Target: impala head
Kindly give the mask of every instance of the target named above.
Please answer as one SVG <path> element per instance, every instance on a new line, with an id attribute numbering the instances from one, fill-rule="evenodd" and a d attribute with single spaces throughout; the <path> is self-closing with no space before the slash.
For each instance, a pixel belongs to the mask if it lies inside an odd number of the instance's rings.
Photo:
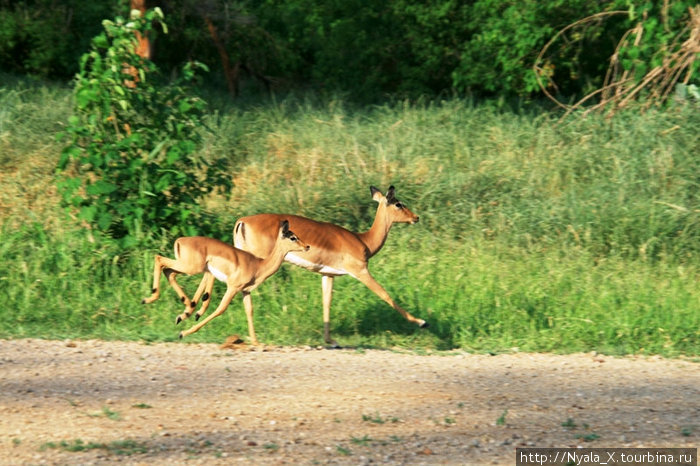
<path id="1" fill-rule="evenodd" d="M 283 220 L 280 224 L 279 234 L 282 241 L 285 241 L 285 245 L 290 252 L 308 251 L 310 248 L 310 246 L 301 240 L 294 232 L 289 229 L 289 224 L 288 220 Z"/>
<path id="2" fill-rule="evenodd" d="M 395 190 L 394 185 L 390 187 L 385 197 L 376 187 L 372 186 L 370 188 L 373 200 L 377 201 L 381 205 L 379 206 L 385 205 L 390 219 L 392 223 L 407 223 L 414 224 L 419 221 L 419 217 L 411 211 L 401 202 L 395 198 Z"/>

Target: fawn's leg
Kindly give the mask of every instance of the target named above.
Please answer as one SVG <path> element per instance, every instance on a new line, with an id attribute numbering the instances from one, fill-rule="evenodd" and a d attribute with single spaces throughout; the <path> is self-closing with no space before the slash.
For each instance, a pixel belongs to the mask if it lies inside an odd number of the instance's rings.
<path id="1" fill-rule="evenodd" d="M 204 293 L 202 297 L 202 305 L 200 309 L 195 316 L 195 320 L 199 320 L 204 313 L 205 313 L 211 302 L 211 298 L 215 279 L 214 275 L 208 272 L 205 272 L 206 278 L 206 285 L 204 289 Z M 199 300 L 199 296 L 195 294 L 194 300 L 195 302 Z"/>
<path id="2" fill-rule="evenodd" d="M 180 332 L 179 337 L 182 338 L 196 332 L 214 318 L 219 316 L 226 310 L 236 293 L 243 288 L 243 285 L 234 287 L 229 285 L 217 309 L 202 321 L 188 329 Z"/>
<path id="3" fill-rule="evenodd" d="M 183 303 L 189 302 L 183 290 L 176 282 L 175 277 L 178 273 L 181 273 L 178 261 L 158 255 L 156 255 L 154 261 L 153 284 L 151 296 L 142 300 L 142 304 L 148 304 L 153 302 L 159 298 L 160 294 L 160 275 L 161 271 L 165 274 L 172 287 L 173 287 Z"/>

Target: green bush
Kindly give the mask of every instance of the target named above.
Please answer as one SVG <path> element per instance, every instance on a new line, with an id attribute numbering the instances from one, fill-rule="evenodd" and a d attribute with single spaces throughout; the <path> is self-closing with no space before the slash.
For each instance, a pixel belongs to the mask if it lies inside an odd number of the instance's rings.
<path id="1" fill-rule="evenodd" d="M 191 234 L 195 232 L 202 215 L 199 199 L 217 188 L 226 188 L 229 184 L 222 164 L 202 157 L 199 152 L 205 102 L 189 93 L 185 83 L 194 79 L 199 63 L 190 63 L 184 67 L 181 79 L 169 84 L 163 83 L 153 62 L 138 56 L 135 52 L 135 31 L 147 35 L 157 24 L 166 30 L 161 11 L 155 8 L 143 17 L 136 15 L 129 22 L 118 16 L 115 21 L 104 21 L 105 32 L 93 39 L 91 51 L 82 57 L 75 87 L 75 108 L 64 134 L 69 140 L 62 152 L 58 167 L 61 172 L 59 186 L 65 205 L 77 211 L 80 219 L 128 245 L 166 231 L 172 234 Z M 137 72 L 137 77 L 130 73 L 130 69 Z"/>

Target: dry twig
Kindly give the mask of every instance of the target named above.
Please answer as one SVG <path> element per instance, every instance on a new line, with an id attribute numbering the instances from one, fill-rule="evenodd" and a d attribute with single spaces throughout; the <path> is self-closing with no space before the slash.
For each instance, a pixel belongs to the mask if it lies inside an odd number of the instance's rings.
<path id="1" fill-rule="evenodd" d="M 643 40 L 644 24 L 645 18 L 622 36 L 611 58 L 602 87 L 590 93 L 572 105 L 563 103 L 550 93 L 542 78 L 547 72 L 540 65 L 543 61 L 546 53 L 555 41 L 563 34 L 570 29 L 614 15 L 627 14 L 626 11 L 603 12 L 579 20 L 567 26 L 554 35 L 540 52 L 533 67 L 538 84 L 545 95 L 566 111 L 562 119 L 581 107 L 594 97 L 600 97 L 599 102 L 587 108 L 583 113 L 585 115 L 591 112 L 608 108 L 610 117 L 643 94 L 647 97 L 642 108 L 646 109 L 653 105 L 661 105 L 667 100 L 678 82 L 688 84 L 692 76 L 693 66 L 700 53 L 700 5 L 689 9 L 689 17 L 688 24 L 676 36 L 667 48 L 660 64 L 650 69 L 640 80 L 634 79 L 634 68 L 624 69 L 620 62 L 620 51 L 629 46 L 630 38 L 634 36 L 633 47 L 639 47 Z M 668 1 L 665 1 L 662 10 L 663 24 L 667 24 Z"/>

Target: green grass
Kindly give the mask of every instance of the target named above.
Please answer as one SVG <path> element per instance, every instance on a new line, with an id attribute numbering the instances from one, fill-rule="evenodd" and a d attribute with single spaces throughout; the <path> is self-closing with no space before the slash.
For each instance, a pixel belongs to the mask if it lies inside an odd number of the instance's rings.
<path id="1" fill-rule="evenodd" d="M 351 443 L 356 444 L 354 445 L 366 446 L 370 444 L 373 440 L 372 438 L 365 434 L 364 436 L 360 437 L 351 437 Z"/>
<path id="2" fill-rule="evenodd" d="M 135 454 L 140 454 L 147 453 L 148 450 L 145 444 L 131 440 L 120 440 L 107 443 L 85 442 L 80 439 L 77 439 L 71 442 L 63 440 L 59 442 L 47 442 L 39 448 L 43 451 L 49 449 L 60 449 L 69 452 L 83 452 L 97 449 L 104 450 L 112 454 L 128 456 Z"/>
<path id="3" fill-rule="evenodd" d="M 118 421 L 122 419 L 120 413 L 114 411 L 105 406 L 104 405 L 101 412 L 91 414 L 89 415 L 95 417 L 99 417 L 103 416 L 109 419 L 114 421 Z"/>
<path id="4" fill-rule="evenodd" d="M 375 208 L 368 187 L 396 185 L 398 197 L 422 218 L 418 225 L 395 225 L 383 250 L 369 263 L 375 277 L 403 307 L 432 324 L 428 330 L 416 329 L 357 281 L 345 276 L 336 280 L 331 322 L 333 335 L 342 345 L 360 347 L 400 347 L 419 350 L 460 348 L 479 352 L 528 351 L 574 352 L 594 350 L 610 354 L 700 355 L 700 294 L 698 290 L 700 239 L 700 139 L 700 112 L 690 107 L 640 114 L 632 110 L 609 120 L 594 116 L 555 126 L 556 115 L 526 110 L 508 112 L 459 100 L 421 104 L 399 104 L 352 110 L 339 101 L 320 103 L 290 99 L 240 108 L 222 106 L 211 118 L 203 156 L 227 155 L 235 187 L 229 196 L 212 196 L 205 204 L 221 240 L 230 241 L 234 221 L 243 215 L 267 211 L 296 213 L 340 224 L 356 231 L 369 228 Z M 52 173 L 61 145 L 53 138 L 70 111 L 68 90 L 24 81 L 3 84 L 0 78 L 0 260 L 0 299 L 9 304 L 8 318 L 0 320 L 0 337 L 83 338 L 172 341 L 189 320 L 176 327 L 173 320 L 184 309 L 166 283 L 160 301 L 145 307 L 139 301 L 150 293 L 153 253 L 171 254 L 173 237 L 138 251 L 123 251 L 109 241 L 81 232 L 58 206 Z M 287 265 L 253 293 L 258 339 L 267 343 L 299 345 L 322 343 L 320 276 Z M 220 342 L 230 334 L 248 335 L 241 300 L 236 297 L 227 312 L 185 341 Z M 196 277 L 179 280 L 191 294 L 199 281 Z M 224 285 L 216 283 L 214 303 L 223 296 Z"/>
<path id="5" fill-rule="evenodd" d="M 383 418 L 378 412 L 373 415 L 369 415 L 365 414 L 362 415 L 362 420 L 366 422 L 377 424 L 383 424 L 387 422 L 396 423 L 400 422 L 400 419 L 395 417 L 389 417 Z"/>

